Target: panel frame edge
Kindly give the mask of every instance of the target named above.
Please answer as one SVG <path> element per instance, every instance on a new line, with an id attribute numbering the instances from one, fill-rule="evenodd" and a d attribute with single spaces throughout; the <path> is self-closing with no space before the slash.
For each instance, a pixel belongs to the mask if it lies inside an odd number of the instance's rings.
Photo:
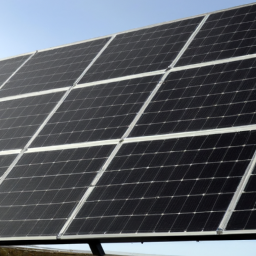
<path id="1" fill-rule="evenodd" d="M 102 80 L 85 83 L 79 84 L 73 89 L 79 89 L 92 86 L 117 82 L 128 80 L 150 76 L 162 75 L 165 73 L 165 69 L 160 70 L 154 71 L 142 73 L 131 75 L 119 77 Z"/>
<path id="2" fill-rule="evenodd" d="M 0 98 L 0 102 L 3 102 L 13 100 L 25 98 L 39 96 L 49 94 L 61 92 L 63 92 L 69 89 L 69 87 L 63 87 L 59 88 L 47 90 L 35 92 L 21 94 L 10 96 L 8 96 Z"/>
<path id="3" fill-rule="evenodd" d="M 256 130 L 256 126 L 255 124 L 253 125 L 248 125 L 240 126 L 228 127 L 222 128 L 210 129 L 195 131 L 180 132 L 174 133 L 161 134 L 157 135 L 142 136 L 126 138 L 124 139 L 124 143 L 131 143 L 138 142 L 151 141 L 162 140 L 175 139 L 188 137 L 192 137 L 205 136 L 219 134 L 235 133 L 239 132 L 252 131 Z"/>

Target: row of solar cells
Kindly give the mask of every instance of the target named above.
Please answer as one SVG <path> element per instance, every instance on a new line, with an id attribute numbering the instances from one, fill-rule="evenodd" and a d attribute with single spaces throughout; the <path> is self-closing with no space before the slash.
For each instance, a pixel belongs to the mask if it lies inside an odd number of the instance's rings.
<path id="1" fill-rule="evenodd" d="M 166 69 L 175 58 L 202 20 L 204 16 L 200 17 L 183 20 L 126 33 L 118 34 L 93 65 L 82 79 L 80 83 L 95 81 L 158 70 Z M 108 41 L 111 38 L 106 38 L 40 52 L 35 54 L 6 84 L 1 91 L 0 97 L 40 91 L 68 86 L 71 86 L 87 66 Z M 255 18 L 256 4 L 245 7 L 212 14 L 211 14 L 177 64 L 179 66 L 246 55 L 255 53 L 256 47 L 255 35 L 256 23 Z M 0 78 L 1 84 L 20 66 L 28 56 L 24 56 L 16 58 L 0 61 Z"/>
<path id="2" fill-rule="evenodd" d="M 103 175 L 66 233 L 70 235 L 107 233 L 156 232 L 212 231 L 216 230 L 256 149 L 255 141 L 256 131 L 250 132 L 234 133 L 164 140 L 137 142 L 124 144 Z M 0 186 L 0 236 L 9 236 L 57 235 L 78 202 L 103 164 L 112 152 L 114 145 L 106 145 L 86 148 L 59 150 L 46 152 L 25 153 L 8 176 Z M 253 182 L 255 178 L 254 171 L 228 226 L 232 231 L 239 225 L 239 229 L 255 229 L 255 223 L 248 226 L 248 219 L 252 224 L 254 215 L 256 192 Z M 0 156 L 2 172 L 9 165 L 16 155 Z"/>
<path id="3" fill-rule="evenodd" d="M 148 106 L 132 131 L 130 137 L 166 134 L 178 132 L 194 131 L 255 124 L 256 113 L 255 104 L 256 99 L 255 80 L 256 75 L 255 68 L 255 58 L 221 64 L 183 70 L 170 73 Z M 31 147 L 37 147 L 114 139 L 120 139 L 130 125 L 161 77 L 158 75 L 120 81 L 74 89 L 68 96 L 33 142 Z M 0 102 L 0 122 L 0 150 L 23 148 L 65 92 L 57 92 L 44 95 L 27 97 L 19 99 Z"/>

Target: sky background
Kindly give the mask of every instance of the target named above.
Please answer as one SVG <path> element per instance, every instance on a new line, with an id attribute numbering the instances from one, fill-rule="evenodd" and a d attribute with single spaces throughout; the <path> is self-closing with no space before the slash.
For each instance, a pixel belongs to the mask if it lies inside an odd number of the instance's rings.
<path id="1" fill-rule="evenodd" d="M 107 35 L 127 30 L 205 13 L 240 5 L 251 3 L 254 1 L 236 0 L 216 0 L 212 1 L 206 0 L 131 0 L 127 1 L 121 0 L 0 0 L 0 8 L 1 12 L 0 19 L 1 34 L 0 47 L 0 58 L 4 58 L 56 46 Z M 256 256 L 256 241 L 229 241 L 225 242 L 185 242 L 130 244 L 102 244 L 105 252 L 114 251 L 132 252 L 153 254 L 195 256 L 214 256 L 218 255 L 233 256 Z M 67 245 L 60 247 L 65 249 L 84 250 L 90 249 L 87 245 Z"/>

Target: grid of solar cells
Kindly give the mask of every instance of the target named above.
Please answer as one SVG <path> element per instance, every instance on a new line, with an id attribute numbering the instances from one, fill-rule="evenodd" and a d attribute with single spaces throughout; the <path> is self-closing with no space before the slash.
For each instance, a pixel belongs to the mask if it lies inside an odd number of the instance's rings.
<path id="1" fill-rule="evenodd" d="M 13 161 L 17 155 L 16 154 L 13 154 L 9 155 L 0 155 L 0 179 L 2 176 L 8 168 Z"/>
<path id="2" fill-rule="evenodd" d="M 171 23 L 150 28 L 137 30 L 137 31 L 120 34 L 115 38 L 92 67 L 86 74 L 80 82 L 83 83 L 93 81 L 97 81 L 112 78 L 158 70 L 165 69 L 170 65 L 203 18 L 201 17 L 194 18 Z"/>
<path id="3" fill-rule="evenodd" d="M 139 110 L 148 97 L 151 92 L 155 87 L 161 76 L 150 76 L 141 78 L 122 81 L 117 82 L 86 87 L 79 89 L 72 90 L 61 106 L 49 121 L 45 127 L 37 137 L 32 144 L 33 147 L 46 146 L 62 144 L 67 144 L 80 142 L 113 139 L 121 138 Z"/>
<path id="4" fill-rule="evenodd" d="M 256 149 L 256 131 L 143 142 L 124 143 L 68 230 L 65 235 L 139 233 L 216 231 Z M 115 146 L 104 146 L 59 150 L 47 152 L 25 153 L 0 186 L 0 237 L 37 236 L 57 235 L 111 153 Z M 255 124 L 255 99 L 256 58 L 228 63 L 171 72 L 131 133 L 130 137 L 154 135 Z M 80 88 L 73 90 L 31 146 L 36 147 L 121 138 L 159 80 L 159 75 Z M 170 65 L 202 20 L 203 16 L 117 35 L 108 47 L 79 83 L 84 83 L 163 69 Z M 110 38 L 104 38 L 74 45 L 39 52 L 20 69 L 1 90 L 0 98 L 13 95 L 71 86 Z M 178 62 L 180 66 L 252 54 L 256 52 L 256 40 L 254 35 L 256 30 L 256 4 L 212 14 Z M 0 150 L 23 148 L 64 93 L 57 93 L 0 102 Z M 256 230 L 256 166 L 227 225 L 227 230 Z M 29 56 L 29 55 L 0 61 L 0 86 Z M 0 155 L 0 178 L 4 173 L 18 154 Z"/>
<path id="5" fill-rule="evenodd" d="M 50 50 L 37 53 L 14 75 L 1 91 L 2 97 L 7 96 L 52 89 L 68 86 L 72 86 L 76 79 L 81 75 L 84 70 L 103 47 L 110 38 L 103 38 L 105 39 L 96 40 Z"/>
<path id="6" fill-rule="evenodd" d="M 13 58 L 0 61 L 0 86 L 17 70 L 27 58 L 29 58 L 29 55 L 24 55 L 26 56 L 22 56 Z"/>
<path id="7" fill-rule="evenodd" d="M 0 150 L 17 149 L 23 148 L 45 119 L 60 99 L 63 94 L 62 92 L 60 93 L 56 93 L 50 94 L 31 97 L 27 97 L 18 99 L 0 102 Z"/>
<path id="8" fill-rule="evenodd" d="M 254 54 L 256 51 L 256 41 L 255 37 L 256 27 L 256 22 L 255 18 L 256 14 L 256 5 L 253 5 L 245 7 L 212 14 L 210 16 L 188 48 L 180 59 L 176 66 L 182 65 L 180 66 L 191 64 L 222 59 L 250 54 Z"/>
<path id="9" fill-rule="evenodd" d="M 113 146 L 106 146 L 62 150 L 46 152 L 28 153 L 24 154 L 17 164 L 0 186 L 0 237 L 19 236 L 30 236 L 57 235 L 61 229 L 72 210 L 79 201 L 87 188 L 105 161 L 112 151 Z"/>
<path id="10" fill-rule="evenodd" d="M 184 70 L 176 72 L 171 72 L 152 100 L 132 131 L 130 136 L 139 136 L 161 134 L 174 132 L 195 131 L 200 130 L 244 125 L 255 124 L 256 120 L 256 93 L 255 89 L 256 67 L 256 59 L 249 59 L 229 63 Z"/>
<path id="11" fill-rule="evenodd" d="M 204 231 L 212 231 L 216 230 L 243 175 L 256 149 L 255 141 L 256 137 L 256 132 L 247 132 L 176 139 L 161 141 L 137 142 L 123 145 L 99 181 L 86 202 L 67 231 L 66 235 L 85 234 L 126 233 Z"/>
<path id="12" fill-rule="evenodd" d="M 255 223 L 256 215 L 256 185 L 255 187 L 256 181 L 256 171 L 255 166 L 253 172 L 250 177 L 248 182 L 239 200 L 234 212 L 232 214 L 229 222 L 227 226 L 227 230 L 245 230 L 256 229 L 256 221 Z"/>

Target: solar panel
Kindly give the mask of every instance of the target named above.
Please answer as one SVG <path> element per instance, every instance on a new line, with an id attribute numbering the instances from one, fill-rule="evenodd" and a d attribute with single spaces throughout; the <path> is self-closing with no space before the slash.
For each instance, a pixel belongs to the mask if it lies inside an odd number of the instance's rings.
<path id="1" fill-rule="evenodd" d="M 99 241 L 149 241 L 215 239 L 244 239 L 246 235 L 255 236 L 256 179 L 255 66 L 254 20 L 256 3 L 200 16 L 129 31 L 106 37 L 40 51 L 31 54 L 0 61 L 0 243 L 59 243 L 84 241 L 95 244 Z"/>

